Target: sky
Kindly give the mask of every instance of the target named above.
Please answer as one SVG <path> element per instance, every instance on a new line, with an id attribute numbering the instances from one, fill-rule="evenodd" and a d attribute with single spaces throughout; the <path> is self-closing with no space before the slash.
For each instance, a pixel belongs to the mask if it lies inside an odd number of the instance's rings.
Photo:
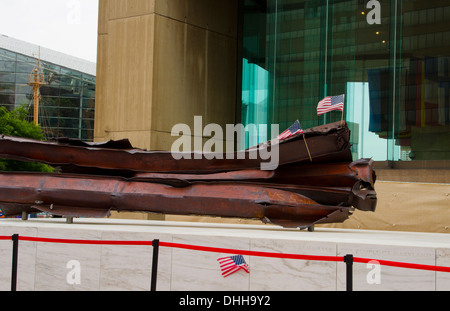
<path id="1" fill-rule="evenodd" d="M 98 9 L 98 0 L 0 0 L 0 34 L 31 43 L 73 56 L 96 63 L 97 51 Z"/>

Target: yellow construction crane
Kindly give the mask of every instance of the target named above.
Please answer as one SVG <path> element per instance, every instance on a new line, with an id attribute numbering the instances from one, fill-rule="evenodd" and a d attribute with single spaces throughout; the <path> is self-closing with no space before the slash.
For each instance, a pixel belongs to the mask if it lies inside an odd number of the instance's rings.
<path id="1" fill-rule="evenodd" d="M 29 85 L 32 86 L 33 90 L 34 112 L 34 121 L 35 125 L 39 124 L 38 120 L 39 118 L 39 102 L 41 97 L 40 94 L 40 88 L 41 86 L 46 84 L 44 80 L 44 75 L 40 72 L 42 72 L 40 57 L 40 47 L 39 49 L 39 57 L 34 68 L 32 72 L 29 76 Z"/>

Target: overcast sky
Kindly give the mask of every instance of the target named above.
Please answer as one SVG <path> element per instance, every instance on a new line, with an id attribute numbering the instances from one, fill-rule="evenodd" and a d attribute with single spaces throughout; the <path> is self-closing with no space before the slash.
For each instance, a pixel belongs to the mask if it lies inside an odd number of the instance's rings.
<path id="1" fill-rule="evenodd" d="M 96 62 L 98 18 L 98 0 L 0 0 L 0 34 L 1 34 L 31 43 L 90 61 Z"/>

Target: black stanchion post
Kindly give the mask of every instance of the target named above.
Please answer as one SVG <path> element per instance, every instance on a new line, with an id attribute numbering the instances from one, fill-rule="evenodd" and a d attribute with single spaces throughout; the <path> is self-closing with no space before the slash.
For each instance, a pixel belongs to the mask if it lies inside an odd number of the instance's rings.
<path id="1" fill-rule="evenodd" d="M 159 246 L 159 240 L 156 239 L 152 241 L 153 250 L 152 269 L 151 287 L 151 291 L 156 291 L 157 281 L 158 266 Z"/>
<path id="2" fill-rule="evenodd" d="M 15 233 L 12 237 L 13 244 L 12 255 L 12 265 L 11 284 L 11 291 L 15 292 L 17 289 L 17 278 L 18 258 L 18 253 L 19 235 Z"/>
<path id="3" fill-rule="evenodd" d="M 348 255 L 344 256 L 344 261 L 346 264 L 346 290 L 349 291 L 353 291 L 353 255 Z"/>

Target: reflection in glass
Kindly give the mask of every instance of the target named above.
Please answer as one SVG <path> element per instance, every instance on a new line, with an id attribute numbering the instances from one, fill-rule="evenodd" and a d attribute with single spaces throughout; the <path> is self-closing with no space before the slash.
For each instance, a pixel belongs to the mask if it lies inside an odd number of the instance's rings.
<path id="1" fill-rule="evenodd" d="M 49 63 L 42 62 L 43 71 L 46 84 L 40 88 L 41 98 L 39 112 L 39 122 L 45 134 L 47 139 L 62 137 L 78 138 L 89 141 L 93 140 L 95 102 L 95 77 Z M 28 105 L 31 114 L 33 110 L 32 97 L 32 89 L 28 84 L 29 80 L 28 76 L 35 66 L 35 59 L 0 49 L 0 105 L 12 110 L 22 104 Z"/>
<path id="2" fill-rule="evenodd" d="M 450 39 L 450 2 L 437 0 L 419 1 L 385 0 L 373 1 L 368 5 L 368 1 L 354 0 L 332 1 L 281 0 L 267 1 L 245 0 L 243 8 L 242 39 L 242 122 L 246 124 L 279 123 L 281 131 L 298 119 L 305 128 L 341 120 L 340 112 L 331 112 L 320 118 L 316 113 L 317 104 L 323 97 L 343 94 L 347 94 L 345 117 L 352 130 L 353 153 L 355 158 L 370 157 L 380 161 L 388 160 L 398 161 L 450 159 Z M 252 142 L 260 142 L 266 138 L 262 136 Z"/>

